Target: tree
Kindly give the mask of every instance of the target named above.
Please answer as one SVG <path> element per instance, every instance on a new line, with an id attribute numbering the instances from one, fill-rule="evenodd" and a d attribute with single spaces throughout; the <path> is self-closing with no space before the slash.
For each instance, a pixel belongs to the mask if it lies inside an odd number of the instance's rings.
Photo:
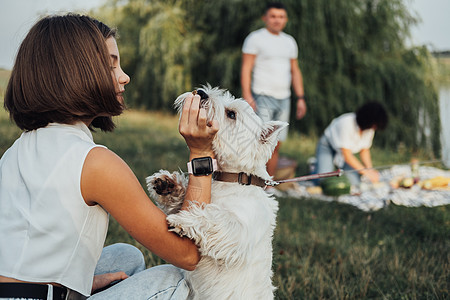
<path id="1" fill-rule="evenodd" d="M 396 147 L 400 142 L 411 148 L 432 150 L 437 155 L 440 150 L 440 124 L 436 89 L 429 77 L 431 56 L 424 47 L 406 47 L 410 27 L 418 21 L 411 16 L 403 0 L 284 0 L 290 18 L 285 32 L 294 36 L 299 46 L 299 63 L 303 74 L 309 112 L 302 121 L 291 120 L 291 129 L 310 134 L 320 134 L 333 118 L 345 112 L 352 111 L 368 100 L 377 100 L 385 104 L 389 112 L 390 124 L 385 132 L 377 133 L 376 143 L 383 146 Z M 253 0 L 152 0 L 110 0 L 109 10 L 102 9 L 102 19 L 119 27 L 122 38 L 120 42 L 123 56 L 132 56 L 123 60 L 124 69 L 132 76 L 132 93 L 127 99 L 133 106 L 155 109 L 168 109 L 177 95 L 207 82 L 227 88 L 237 96 L 241 95 L 239 80 L 242 42 L 249 32 L 263 26 L 260 18 L 267 1 Z"/>

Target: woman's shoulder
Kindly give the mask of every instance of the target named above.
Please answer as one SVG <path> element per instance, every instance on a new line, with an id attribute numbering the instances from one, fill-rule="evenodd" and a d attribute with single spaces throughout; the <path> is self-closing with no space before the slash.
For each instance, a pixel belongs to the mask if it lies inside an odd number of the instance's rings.
<path id="1" fill-rule="evenodd" d="M 347 127 L 356 124 L 356 117 L 355 113 L 349 112 L 351 113 L 345 113 L 334 119 L 331 124 L 333 128 L 334 127 Z"/>
<path id="2" fill-rule="evenodd" d="M 83 197 L 88 205 L 101 204 L 102 206 L 106 195 L 115 191 L 119 188 L 126 188 L 130 187 L 129 180 L 137 181 L 134 174 L 125 161 L 112 151 L 103 147 L 93 147 L 86 156 L 82 170 L 81 179 L 81 186 Z"/>
<path id="3" fill-rule="evenodd" d="M 124 161 L 117 154 L 105 147 L 97 145 L 97 147 L 93 147 L 89 152 L 86 157 L 85 166 L 89 167 L 90 169 L 94 169 L 103 170 L 115 167 L 119 165 L 123 167 L 124 163 L 128 167 Z"/>
<path id="4" fill-rule="evenodd" d="M 353 112 L 350 112 L 342 114 L 339 118 L 340 119 L 347 122 L 351 121 L 356 120 L 356 114 Z"/>

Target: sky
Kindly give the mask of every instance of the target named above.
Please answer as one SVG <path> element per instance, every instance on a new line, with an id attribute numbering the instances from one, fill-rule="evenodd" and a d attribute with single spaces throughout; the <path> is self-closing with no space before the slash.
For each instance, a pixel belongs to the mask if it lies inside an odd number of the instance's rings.
<path id="1" fill-rule="evenodd" d="M 28 31 L 41 15 L 52 13 L 73 11 L 82 12 L 88 12 L 92 8 L 99 6 L 106 0 L 0 0 L 1 7 L 0 12 L 0 68 L 11 69 L 13 64 L 18 47 Z M 450 11 L 450 0 L 405 0 L 412 11 L 413 15 L 417 15 L 422 21 L 418 26 L 411 28 L 412 38 L 411 45 L 427 45 L 430 50 L 437 51 L 450 50 L 450 18 L 448 15 Z"/>

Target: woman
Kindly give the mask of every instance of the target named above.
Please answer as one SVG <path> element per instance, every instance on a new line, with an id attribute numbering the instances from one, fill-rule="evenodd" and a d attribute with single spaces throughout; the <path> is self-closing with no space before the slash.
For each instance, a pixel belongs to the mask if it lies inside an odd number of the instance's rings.
<path id="1" fill-rule="evenodd" d="M 69 14 L 62 16 L 51 16 L 38 21 L 31 29 L 20 46 L 5 96 L 4 104 L 11 117 L 24 132 L 0 159 L 0 298 L 20 298 L 49 299 L 71 295 L 72 299 L 82 299 L 119 281 L 116 285 L 93 295 L 91 299 L 185 299 L 189 290 L 178 268 L 167 265 L 144 270 L 142 254 L 136 248 L 122 244 L 107 247 L 102 251 L 108 224 L 108 214 L 115 218 L 136 240 L 167 262 L 184 269 L 193 270 L 200 258 L 197 248 L 191 240 L 179 237 L 168 231 L 164 213 L 152 203 L 131 170 L 123 160 L 105 147 L 94 143 L 89 129 L 98 128 L 104 131 L 113 131 L 114 125 L 111 117 L 121 114 L 124 108 L 123 94 L 130 79 L 122 70 L 114 31 L 104 24 L 87 16 Z M 211 142 L 218 129 L 217 121 L 207 124 L 205 110 L 199 108 L 200 96 L 191 96 L 186 100 L 180 120 L 179 130 L 190 149 L 190 159 L 213 156 Z M 190 176 L 185 200 L 209 204 L 211 192 L 211 176 Z"/>
<path id="2" fill-rule="evenodd" d="M 386 126 L 388 121 L 388 117 L 384 108 L 380 103 L 374 102 L 369 102 L 359 108 L 356 112 L 347 113 L 335 118 L 325 130 L 323 135 L 320 139 L 316 149 L 316 157 L 317 161 L 315 173 L 321 173 L 334 171 L 335 167 L 348 171 L 353 171 L 346 174 L 352 185 L 358 185 L 360 182 L 360 176 L 365 176 L 372 182 L 379 182 L 379 173 L 373 168 L 370 151 L 374 135 L 376 130 L 383 130 Z M 360 160 L 354 155 L 359 153 Z"/>

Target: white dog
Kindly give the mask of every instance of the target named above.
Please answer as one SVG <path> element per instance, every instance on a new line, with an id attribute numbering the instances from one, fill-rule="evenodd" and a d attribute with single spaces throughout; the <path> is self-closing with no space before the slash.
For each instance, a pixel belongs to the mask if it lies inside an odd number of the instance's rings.
<path id="1" fill-rule="evenodd" d="M 209 299 L 213 300 L 224 299 L 273 299 L 274 288 L 272 284 L 272 237 L 276 222 L 278 203 L 264 189 L 266 183 L 272 181 L 265 166 L 277 143 L 278 133 L 288 125 L 284 122 L 274 121 L 264 123 L 254 112 L 248 103 L 242 99 L 236 99 L 228 92 L 208 85 L 199 90 L 202 100 L 202 106 L 206 108 L 209 120 L 215 119 L 219 121 L 220 128 L 213 141 L 213 147 L 220 171 L 213 176 L 211 204 L 201 205 L 192 203 L 188 210 L 179 210 L 183 201 L 188 178 L 179 172 L 170 173 L 163 170 L 147 178 L 148 190 L 161 207 L 168 215 L 167 220 L 172 231 L 196 241 L 202 257 L 195 271 L 186 272 L 186 278 L 191 286 L 193 299 Z M 180 114 L 185 99 L 190 93 L 186 93 L 179 96 L 174 103 Z"/>

